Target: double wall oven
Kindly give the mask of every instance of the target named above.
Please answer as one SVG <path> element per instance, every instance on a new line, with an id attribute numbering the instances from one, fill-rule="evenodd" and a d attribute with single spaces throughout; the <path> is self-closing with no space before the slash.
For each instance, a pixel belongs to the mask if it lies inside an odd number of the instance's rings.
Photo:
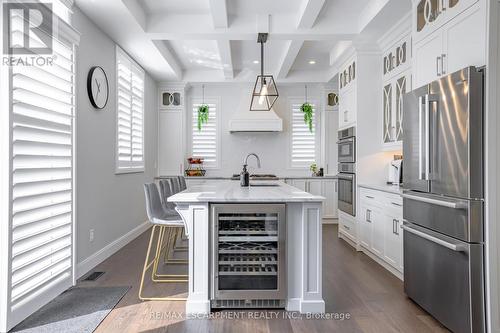
<path id="1" fill-rule="evenodd" d="M 355 165 L 356 159 L 356 144 L 355 127 L 351 127 L 346 129 L 338 131 L 338 134 L 338 182 L 339 186 L 338 199 L 338 206 L 340 210 L 355 217 L 356 204 L 355 203 L 356 195 L 355 191 L 356 185 Z"/>

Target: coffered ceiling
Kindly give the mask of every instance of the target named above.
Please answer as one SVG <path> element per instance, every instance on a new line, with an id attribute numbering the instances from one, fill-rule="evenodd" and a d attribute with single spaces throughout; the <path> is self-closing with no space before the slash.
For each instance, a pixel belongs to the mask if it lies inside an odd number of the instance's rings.
<path id="1" fill-rule="evenodd" d="M 191 0 L 76 0 L 77 6 L 159 81 L 217 82 L 252 81 L 260 68 L 260 48 L 256 41 L 257 32 L 269 32 L 269 38 L 265 46 L 265 72 L 273 74 L 278 82 L 329 82 L 336 73 L 336 60 L 349 45 L 372 44 L 410 10 L 412 0 Z"/>

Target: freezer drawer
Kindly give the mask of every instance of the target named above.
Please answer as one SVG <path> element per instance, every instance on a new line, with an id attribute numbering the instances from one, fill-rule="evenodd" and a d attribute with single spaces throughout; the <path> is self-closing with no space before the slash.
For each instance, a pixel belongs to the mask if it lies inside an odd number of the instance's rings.
<path id="1" fill-rule="evenodd" d="M 454 332 L 484 332 L 485 326 L 484 304 L 483 261 L 483 245 L 466 243 L 414 225 L 408 222 L 404 227 L 404 287 L 405 293 L 444 325 Z"/>
<path id="2" fill-rule="evenodd" d="M 452 198 L 412 191 L 405 191 L 402 196 L 404 201 L 403 208 L 403 216 L 405 220 L 418 225 L 450 236 L 468 242 L 475 243 L 479 243 L 483 242 L 483 200 L 468 200 Z"/>

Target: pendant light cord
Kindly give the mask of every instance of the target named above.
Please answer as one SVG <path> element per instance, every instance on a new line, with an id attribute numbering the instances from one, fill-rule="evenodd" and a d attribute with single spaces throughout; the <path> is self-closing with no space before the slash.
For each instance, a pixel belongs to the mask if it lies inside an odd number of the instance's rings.
<path id="1" fill-rule="evenodd" d="M 305 85 L 305 102 L 306 104 L 308 100 L 307 89 L 307 85 Z"/>
<path id="2" fill-rule="evenodd" d="M 204 97 L 204 83 L 202 86 L 202 104 L 205 104 Z"/>
<path id="3" fill-rule="evenodd" d="M 264 48 L 264 44 L 261 40 L 260 44 L 261 42 L 261 76 L 263 79 L 264 75 Z"/>

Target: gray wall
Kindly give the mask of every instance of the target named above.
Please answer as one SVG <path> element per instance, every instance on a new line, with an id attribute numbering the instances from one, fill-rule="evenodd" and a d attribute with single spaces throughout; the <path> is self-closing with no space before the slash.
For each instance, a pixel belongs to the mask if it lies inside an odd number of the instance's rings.
<path id="1" fill-rule="evenodd" d="M 145 205 L 142 184 L 152 180 L 156 173 L 157 143 L 157 83 L 146 73 L 145 86 L 145 147 L 146 169 L 144 173 L 126 174 L 115 174 L 115 144 L 116 98 L 115 43 L 105 34 L 76 7 L 73 19 L 74 26 L 81 34 L 81 39 L 77 54 L 77 121 L 76 148 L 77 164 L 77 202 L 77 264 L 146 221 Z M 86 81 L 90 66 L 100 65 L 107 74 L 110 87 L 109 104 L 102 110 L 97 110 L 92 107 L 87 96 Z M 89 229 L 95 229 L 94 242 L 89 242 Z"/>

